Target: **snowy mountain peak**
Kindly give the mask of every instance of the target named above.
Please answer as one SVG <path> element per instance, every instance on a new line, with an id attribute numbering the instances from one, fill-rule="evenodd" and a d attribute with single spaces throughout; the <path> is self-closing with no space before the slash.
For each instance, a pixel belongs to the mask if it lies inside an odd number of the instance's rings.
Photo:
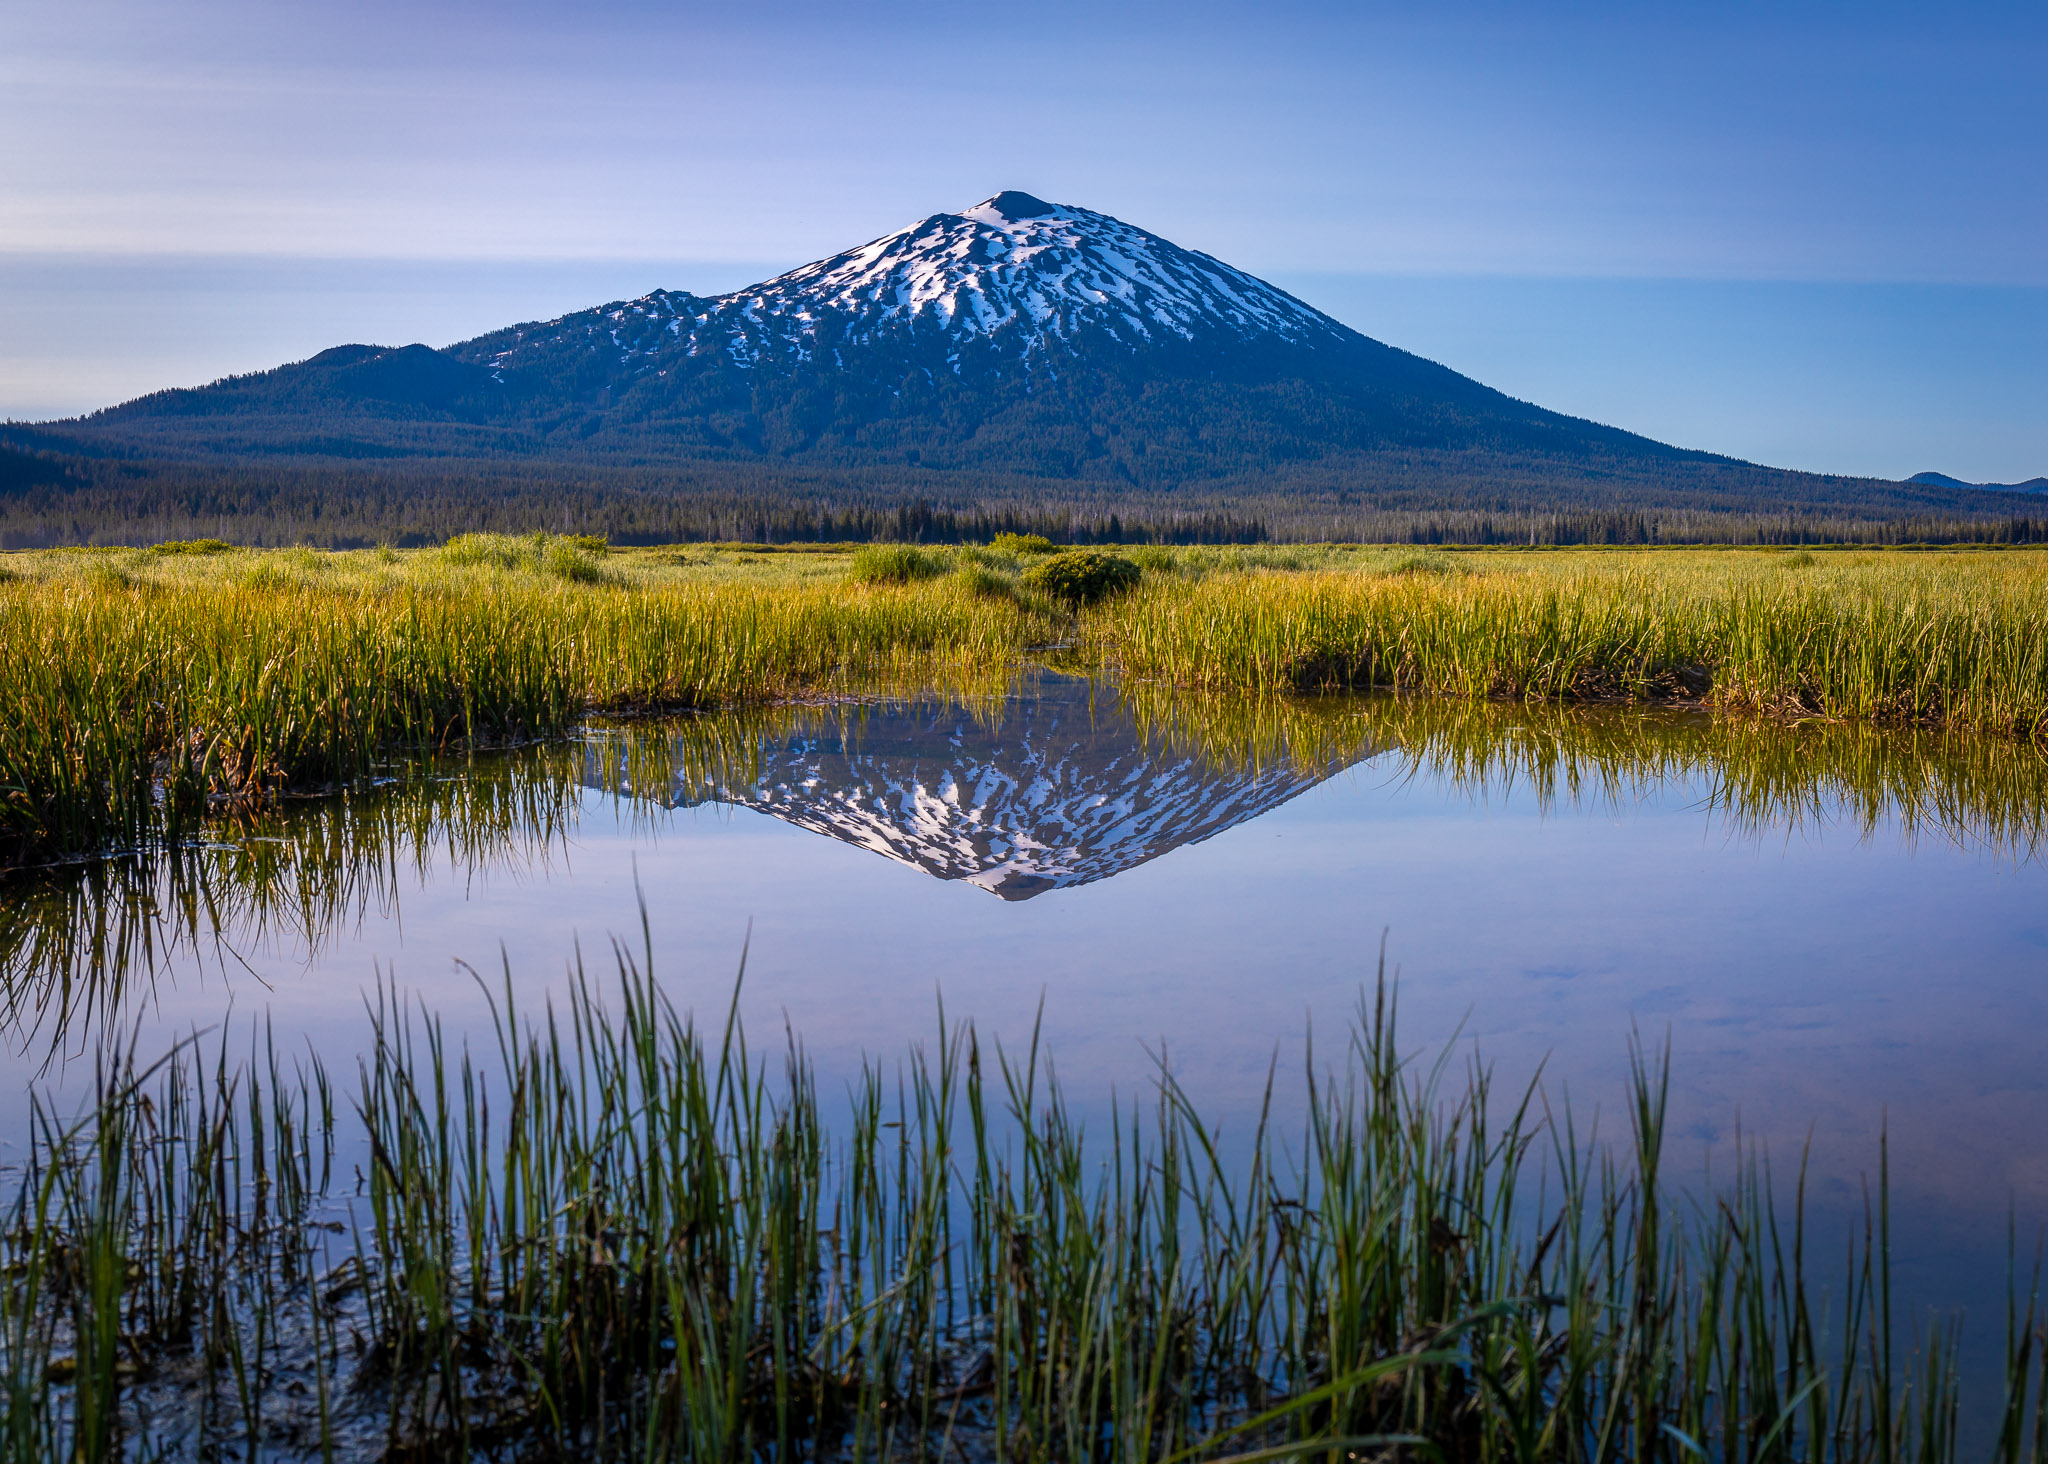
<path id="1" fill-rule="evenodd" d="M 1094 344 L 1126 352 L 1162 345 L 1223 352 L 1256 340 L 1308 349 L 1348 345 L 1362 339 L 1343 325 L 1264 281 L 1107 215 L 1010 189 L 957 213 L 938 213 L 879 239 L 731 294 L 708 298 L 667 291 L 479 341 L 476 360 L 500 371 L 516 369 L 574 337 L 635 372 L 662 372 L 673 357 L 723 357 L 739 367 L 847 364 L 843 351 L 881 347 L 914 357 L 924 369 L 963 374 L 967 354 L 996 373 L 1051 371 Z"/>
<path id="2" fill-rule="evenodd" d="M 1006 190 L 963 212 L 962 217 L 1001 226 L 1048 215 L 1058 212 L 1057 207 L 1024 192 L 1013 190 Z"/>

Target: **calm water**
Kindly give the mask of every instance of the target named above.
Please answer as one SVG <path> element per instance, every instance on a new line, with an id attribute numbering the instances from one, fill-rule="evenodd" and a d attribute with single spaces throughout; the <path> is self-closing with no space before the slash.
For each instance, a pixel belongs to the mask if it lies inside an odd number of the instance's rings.
<path id="1" fill-rule="evenodd" d="M 2027 747 L 1823 727 L 1777 728 L 1617 711 L 1543 712 L 1378 698 L 1292 702 L 1205 701 L 1044 675 L 987 704 L 826 708 L 593 732 L 582 741 L 408 773 L 387 789 L 222 834 L 212 847 L 0 884 L 0 959 L 6 970 L 5 1133 L 19 1134 L 29 1086 L 83 1092 L 99 1034 L 141 1026 L 145 1042 L 267 1014 L 281 1042 L 308 1042 L 346 1074 L 365 1031 L 364 994 L 381 977 L 402 985 L 460 1030 L 483 1012 L 470 962 L 536 996 L 559 987 L 576 950 L 603 966 L 614 934 L 638 944 L 643 901 L 659 972 L 679 1004 L 722 1010 L 747 947 L 742 1009 L 761 1038 L 790 1024 L 831 1085 L 865 1054 L 897 1052 L 954 1018 L 1021 1042 L 1037 1017 L 1071 1094 L 1101 1100 L 1144 1084 L 1162 1050 L 1214 1119 L 1243 1120 L 1279 1057 L 1286 1093 L 1311 1027 L 1331 1053 L 1382 949 L 1399 974 L 1404 1038 L 1420 1053 L 1458 1042 L 1518 1084 L 1542 1068 L 1547 1094 L 1619 1135 L 1631 1032 L 1672 1049 L 1677 1172 L 1699 1180 L 1754 1140 L 1788 1173 L 1810 1143 L 1811 1191 L 1824 1225 L 1850 1222 L 1888 1127 L 1901 1283 L 1917 1302 L 1968 1307 L 1979 1342 L 1995 1342 L 2009 1215 L 2030 1244 L 2048 1210 L 2048 760 Z"/>

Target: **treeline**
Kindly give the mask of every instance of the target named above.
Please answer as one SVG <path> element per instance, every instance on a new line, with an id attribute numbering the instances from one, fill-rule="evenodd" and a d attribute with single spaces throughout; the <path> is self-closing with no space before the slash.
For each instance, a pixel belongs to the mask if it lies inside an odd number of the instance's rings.
<path id="1" fill-rule="evenodd" d="M 1163 517 L 1125 517 L 1115 511 L 1094 515 L 1017 507 L 955 511 L 921 501 L 888 509 L 863 506 L 843 510 L 761 509 L 750 533 L 690 536 L 705 538 L 749 539 L 755 542 L 858 542 L 983 543 L 1002 533 L 1040 534 L 1059 542 L 1078 544 L 1155 544 L 1174 545 L 1263 543 L 1272 536 L 1259 519 L 1219 511 Z"/>
<path id="2" fill-rule="evenodd" d="M 833 472 L 760 464 L 656 468 L 442 460 L 286 466 L 171 464 L 84 458 L 0 447 L 0 548 L 141 544 L 206 537 L 253 545 L 417 546 L 471 531 L 591 533 L 621 544 L 692 542 L 974 542 L 1002 532 L 1038 533 L 1060 542 L 1196 544 L 1326 540 L 1426 544 L 1525 545 L 2048 543 L 2048 497 L 1910 489 L 1881 504 L 1851 501 L 1772 505 L 1746 494 L 1718 501 L 1620 505 L 1584 501 L 1556 485 L 1438 486 L 1431 498 L 1429 464 L 1411 459 L 1382 492 L 1303 476 L 1154 492 L 1008 475 L 875 470 Z"/>
<path id="3" fill-rule="evenodd" d="M 1785 546 L 1955 544 L 2048 544 L 2048 502 L 2042 516 L 1979 517 L 1924 515 L 1885 519 L 1814 515 L 1753 515 L 1674 510 L 1625 514 L 1573 511 L 1490 514 L 1434 514 L 1394 513 L 1331 518 L 1331 532 L 1317 537 L 1354 542 L 1411 543 L 1421 545 L 1539 546 L 1718 545 Z"/>

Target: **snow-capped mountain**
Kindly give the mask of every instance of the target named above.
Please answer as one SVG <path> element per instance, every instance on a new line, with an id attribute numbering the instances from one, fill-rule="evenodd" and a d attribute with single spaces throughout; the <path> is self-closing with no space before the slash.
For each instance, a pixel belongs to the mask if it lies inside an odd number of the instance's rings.
<path id="1" fill-rule="evenodd" d="M 678 748 L 683 770 L 672 785 L 628 790 L 671 808 L 714 802 L 751 808 L 947 879 L 964 881 L 1011 901 L 1101 880 L 1257 817 L 1340 771 L 1345 763 L 1219 768 L 1198 755 L 1148 745 L 1113 693 L 1083 679 L 1047 676 L 1028 692 L 1003 702 L 999 714 L 945 702 L 860 707 L 808 718 L 787 733 L 761 737 L 752 780 L 728 783 L 714 770 L 692 767 L 686 749 Z M 591 766 L 585 780 L 594 786 L 621 786 L 624 765 L 611 770 Z M 590 757 L 623 757 L 599 741 Z"/>
<path id="2" fill-rule="evenodd" d="M 1495 497 L 1510 469 L 1541 480 L 1549 502 L 1561 472 L 1664 483 L 1674 462 L 1724 462 L 1539 409 L 1364 335 L 1251 274 L 1106 214 L 1009 190 L 730 294 L 707 297 L 667 289 L 438 349 L 342 346 L 279 370 L 146 397 L 69 425 L 73 442 L 215 457 L 535 458 L 636 467 L 746 463 L 815 470 L 1048 478 L 1096 484 L 1097 493 L 1235 479 L 1273 493 L 1278 474 L 1311 481 L 1316 492 L 1410 491 L 1418 471 L 1469 478 Z"/>
<path id="3" fill-rule="evenodd" d="M 831 361 L 844 370 L 849 349 L 937 347 L 954 375 L 963 371 L 963 355 L 982 347 L 989 362 L 1057 373 L 1062 360 L 1085 351 L 1091 336 L 1132 350 L 1165 344 L 1223 349 L 1265 339 L 1301 348 L 1345 346 L 1358 334 L 1265 281 L 1104 214 L 1008 190 L 958 213 L 940 213 L 872 242 L 732 294 L 709 298 L 667 291 L 487 337 L 459 349 L 465 358 L 498 371 L 517 371 L 569 341 L 599 357 L 612 356 L 626 376 L 666 372 L 676 360 L 722 355 L 741 368 Z"/>

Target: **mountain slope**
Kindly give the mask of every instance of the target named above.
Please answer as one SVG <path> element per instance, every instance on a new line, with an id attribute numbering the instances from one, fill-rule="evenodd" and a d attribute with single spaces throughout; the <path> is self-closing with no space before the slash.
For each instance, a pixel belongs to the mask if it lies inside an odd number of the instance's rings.
<path id="1" fill-rule="evenodd" d="M 1254 276 L 1106 215 L 1009 191 L 734 293 L 709 298 L 669 290 L 491 334 L 444 349 L 340 346 L 301 363 L 192 390 L 162 392 L 60 426 L 75 450 L 216 461 L 447 457 L 654 468 L 717 464 L 872 474 L 878 470 L 1059 481 L 1094 492 L 1271 491 L 1282 484 L 1332 494 L 1428 493 L 1481 506 L 1514 502 L 1678 503 L 1708 506 L 1729 498 L 1839 503 L 1864 491 L 1855 481 L 1775 472 L 1543 410 L 1365 336 Z"/>

